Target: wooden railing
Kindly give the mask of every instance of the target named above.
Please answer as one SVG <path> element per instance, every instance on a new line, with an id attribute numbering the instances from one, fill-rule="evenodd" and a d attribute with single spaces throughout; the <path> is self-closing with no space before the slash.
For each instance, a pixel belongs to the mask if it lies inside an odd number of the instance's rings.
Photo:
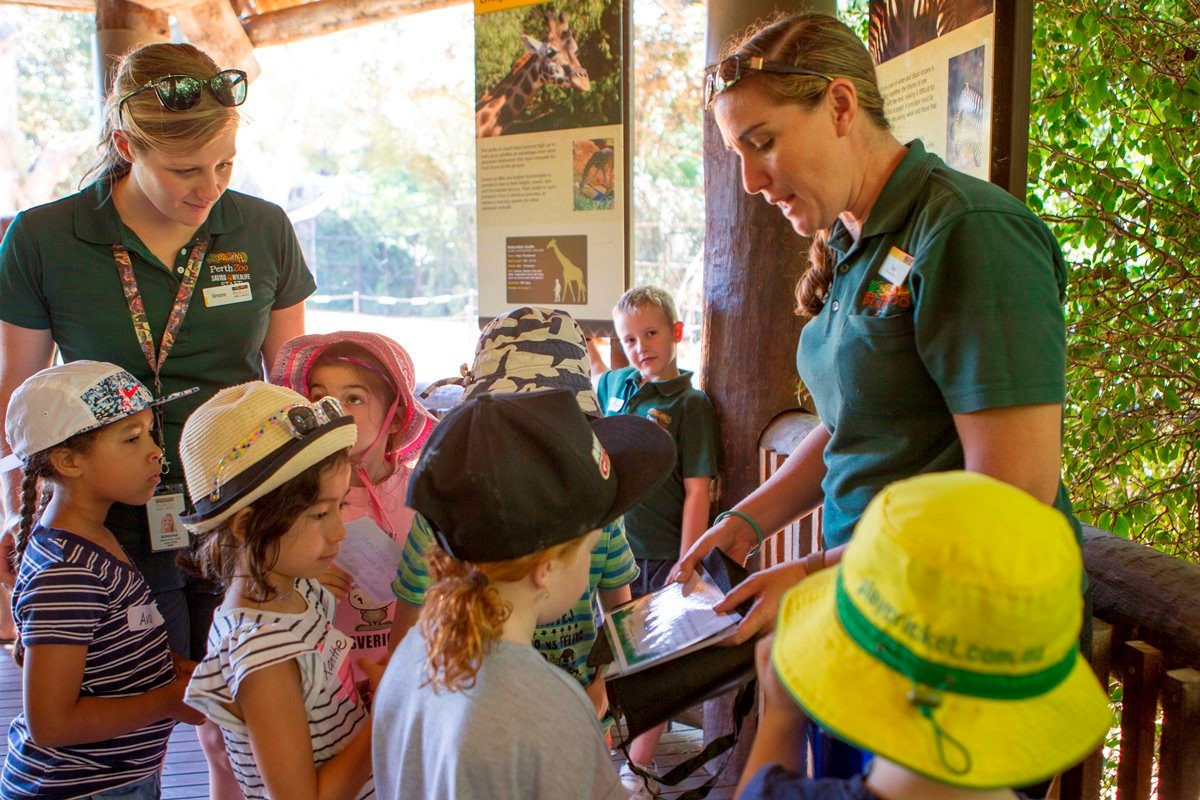
<path id="1" fill-rule="evenodd" d="M 1093 630 L 1090 663 L 1107 687 L 1113 679 L 1121 685 L 1119 710 L 1120 750 L 1108 756 L 1116 760 L 1117 800 L 1200 800 L 1200 567 L 1089 526 L 1084 526 L 1083 556 L 1093 596 Z M 760 483 L 771 476 L 808 432 L 820 422 L 811 415 L 793 411 L 774 420 L 759 440 Z M 764 547 L 764 567 L 796 558 L 822 548 L 819 511 L 781 531 Z M 1101 795 L 1105 766 L 1103 747 L 1060 778 L 1058 793 L 1060 800 L 1097 800 Z"/>

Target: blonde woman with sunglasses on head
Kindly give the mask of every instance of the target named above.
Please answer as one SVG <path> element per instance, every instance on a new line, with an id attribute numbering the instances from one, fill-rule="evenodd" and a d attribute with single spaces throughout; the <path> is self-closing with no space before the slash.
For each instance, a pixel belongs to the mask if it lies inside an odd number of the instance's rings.
<path id="1" fill-rule="evenodd" d="M 166 624 L 172 650 L 187 658 L 202 659 L 208 627 L 220 596 L 211 584 L 185 578 L 175 559 L 188 540 L 174 518 L 186 512 L 178 450 L 181 427 L 188 414 L 223 387 L 263 378 L 263 361 L 270 365 L 281 344 L 304 331 L 304 299 L 316 289 L 289 220 L 278 206 L 228 189 L 233 172 L 240 107 L 247 97 L 247 75 L 237 70 L 223 69 L 197 48 L 184 44 L 153 44 L 131 52 L 120 61 L 105 105 L 98 158 L 77 194 L 18 214 L 0 246 L 0 409 L 23 379 L 50 365 L 55 345 L 66 361 L 92 359 L 117 363 L 160 395 L 199 385 L 200 393 L 163 409 L 156 419 L 156 437 L 165 454 L 161 487 L 147 506 L 114 505 L 106 524 L 147 579 Z M 9 550 L 17 516 L 20 475 L 5 481 L 7 520 L 1 549 Z M 216 799 L 239 796 L 229 773 L 211 774 Z M 11 584 L 7 560 L 1 558 L 0 579 Z M 206 743 L 206 752 L 222 752 L 219 737 Z"/>
<path id="2" fill-rule="evenodd" d="M 809 574 L 835 563 L 871 498 L 890 482 L 924 473 L 963 469 L 1003 480 L 1071 517 L 1071 506 L 1060 477 L 1062 404 L 1065 394 L 1064 258 L 1051 232 L 1025 205 L 995 185 L 955 172 L 918 140 L 904 143 L 890 131 L 870 54 L 853 32 L 834 17 L 810 13 L 779 16 L 731 42 L 706 74 L 705 97 L 725 144 L 740 160 L 744 189 L 778 207 L 797 233 L 812 239 L 811 264 L 796 290 L 800 312 L 810 317 L 798 343 L 797 367 L 822 420 L 777 473 L 708 530 L 681 562 L 680 580 L 715 546 L 743 556 L 763 538 L 822 504 L 826 552 L 757 573 L 729 594 L 728 609 L 752 598 L 756 604 L 741 624 L 736 642 L 772 626 L 782 593 Z"/>

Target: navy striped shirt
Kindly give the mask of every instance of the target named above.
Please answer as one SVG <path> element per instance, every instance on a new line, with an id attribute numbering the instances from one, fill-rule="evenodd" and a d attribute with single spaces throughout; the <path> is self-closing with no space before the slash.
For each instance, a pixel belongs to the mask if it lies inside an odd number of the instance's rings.
<path id="1" fill-rule="evenodd" d="M 370 718 L 350 680 L 349 650 L 353 641 L 333 627 L 334 597 L 315 580 L 298 578 L 295 589 L 309 604 L 303 613 L 287 613 L 240 608 L 218 609 L 210 630 L 206 657 L 196 666 L 184 700 L 219 725 L 235 776 L 247 800 L 267 799 L 267 788 L 255 760 L 246 724 L 227 708 L 235 701 L 242 680 L 255 671 L 295 659 L 300 672 L 302 696 L 308 719 L 314 765 L 318 767 L 344 749 L 364 726 L 370 726 Z M 374 781 L 368 780 L 357 796 L 361 800 L 374 797 Z"/>
<path id="2" fill-rule="evenodd" d="M 147 584 L 139 571 L 88 540 L 64 531 L 37 527 L 32 533 L 13 592 L 13 613 L 25 647 L 72 645 L 87 647 L 80 696 L 117 697 L 136 695 L 171 684 L 175 676 L 166 633 Z M 13 720 L 9 730 L 9 748 L 0 780 L 0 793 L 5 798 L 81 798 L 143 780 L 160 769 L 174 721 L 167 718 L 129 733 L 100 742 L 59 747 L 43 747 L 33 741 L 23 712 Z"/>

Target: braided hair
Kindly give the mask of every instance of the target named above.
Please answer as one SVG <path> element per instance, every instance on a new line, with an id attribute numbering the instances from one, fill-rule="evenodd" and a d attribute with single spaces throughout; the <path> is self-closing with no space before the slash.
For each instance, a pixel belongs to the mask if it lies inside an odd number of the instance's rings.
<path id="1" fill-rule="evenodd" d="M 60 444 L 33 454 L 24 460 L 24 472 L 21 487 L 20 520 L 15 539 L 15 546 L 11 564 L 14 575 L 19 573 L 34 527 L 52 496 L 52 487 L 58 476 L 51 459 L 51 454 L 60 447 L 86 454 L 91 448 L 99 431 L 94 430 L 78 434 Z M 24 648 L 19 636 L 13 648 L 13 657 L 18 665 L 23 666 Z M 39 499 L 39 486 L 43 489 Z"/>

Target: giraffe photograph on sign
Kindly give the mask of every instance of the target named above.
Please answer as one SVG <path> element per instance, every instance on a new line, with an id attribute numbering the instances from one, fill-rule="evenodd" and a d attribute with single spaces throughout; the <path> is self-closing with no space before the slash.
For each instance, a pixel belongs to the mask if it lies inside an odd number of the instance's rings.
<path id="1" fill-rule="evenodd" d="M 564 306 L 586 304 L 588 295 L 587 266 L 587 235 L 565 235 L 550 237 L 507 237 L 506 242 L 506 258 L 507 302 L 511 304 L 534 304 Z"/>
<path id="2" fill-rule="evenodd" d="M 572 207 L 576 211 L 611 210 L 615 204 L 615 147 L 613 138 L 597 138 L 572 141 L 574 198 Z"/>
<path id="3" fill-rule="evenodd" d="M 622 119 L 620 95 L 621 23 L 621 3 L 608 0 L 581 0 L 577 2 L 552 2 L 481 14 L 476 17 L 476 134 L 478 138 L 621 123 Z"/>

